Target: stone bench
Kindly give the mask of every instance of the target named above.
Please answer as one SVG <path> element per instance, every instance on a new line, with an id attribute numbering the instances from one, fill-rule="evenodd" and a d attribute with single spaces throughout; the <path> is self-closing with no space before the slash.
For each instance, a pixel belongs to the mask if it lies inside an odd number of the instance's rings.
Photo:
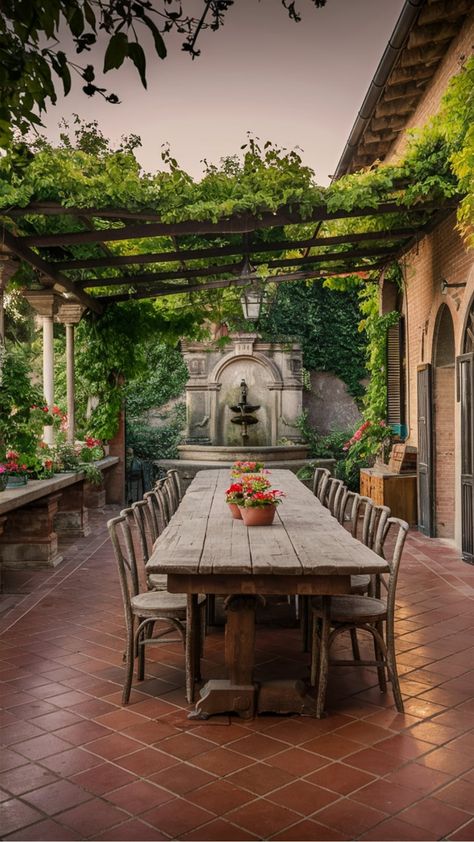
<path id="1" fill-rule="evenodd" d="M 94 463 L 105 475 L 103 487 L 89 495 L 84 471 L 55 474 L 50 480 L 30 480 L 27 485 L 20 488 L 6 490 L 0 494 L 0 562 L 2 567 L 20 569 L 27 567 L 55 567 L 63 560 L 58 548 L 58 535 L 69 539 L 89 534 L 87 508 L 105 505 L 110 476 L 109 471 L 120 463 L 118 457 L 108 456 Z"/>

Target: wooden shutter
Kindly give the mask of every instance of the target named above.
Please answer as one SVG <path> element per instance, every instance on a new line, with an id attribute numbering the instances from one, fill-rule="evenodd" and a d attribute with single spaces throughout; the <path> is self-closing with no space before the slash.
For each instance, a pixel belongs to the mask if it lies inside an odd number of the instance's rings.
<path id="1" fill-rule="evenodd" d="M 404 392 L 404 376 L 403 367 L 404 345 L 404 320 L 401 316 L 399 321 L 388 329 L 387 336 L 387 420 L 397 434 L 403 436 L 405 431 Z"/>
<path id="2" fill-rule="evenodd" d="M 457 393 L 461 406 L 461 508 L 462 530 L 462 556 L 466 561 L 474 562 L 474 421 L 473 417 L 474 377 L 474 353 L 470 353 L 459 356 L 456 361 L 457 367 Z"/>
<path id="3" fill-rule="evenodd" d="M 417 374 L 418 420 L 418 468 L 417 481 L 418 503 L 418 529 L 425 535 L 432 537 L 434 533 L 433 496 L 433 447 L 432 424 L 432 372 L 430 364 L 419 367 Z"/>

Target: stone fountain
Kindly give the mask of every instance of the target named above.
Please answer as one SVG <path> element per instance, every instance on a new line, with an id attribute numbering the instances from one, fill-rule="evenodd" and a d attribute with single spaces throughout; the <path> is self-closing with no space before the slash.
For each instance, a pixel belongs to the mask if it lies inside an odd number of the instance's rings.
<path id="1" fill-rule="evenodd" d="M 240 333 L 231 335 L 229 344 L 223 350 L 214 343 L 182 342 L 182 352 L 190 374 L 186 387 L 187 424 L 184 444 L 179 446 L 179 460 L 160 460 L 159 465 L 165 469 L 172 467 L 178 468 L 185 488 L 197 471 L 205 468 L 230 466 L 236 460 L 264 461 L 270 468 L 288 468 L 294 471 L 307 464 L 308 447 L 303 441 L 296 421 L 302 413 L 302 350 L 298 343 L 290 340 L 286 343 L 270 343 L 262 341 L 256 333 Z"/>

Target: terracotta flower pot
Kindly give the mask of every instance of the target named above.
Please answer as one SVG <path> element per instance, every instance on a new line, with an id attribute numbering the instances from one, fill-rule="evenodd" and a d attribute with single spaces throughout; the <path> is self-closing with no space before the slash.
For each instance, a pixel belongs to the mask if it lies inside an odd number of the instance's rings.
<path id="1" fill-rule="evenodd" d="M 265 505 L 267 506 L 253 507 L 240 507 L 240 510 L 243 521 L 246 526 L 264 526 L 272 524 L 275 516 L 276 509 L 276 505 Z"/>
<path id="2" fill-rule="evenodd" d="M 230 510 L 231 514 L 234 519 L 242 519 L 242 516 L 239 507 L 236 503 L 227 503 L 228 506 Z"/>

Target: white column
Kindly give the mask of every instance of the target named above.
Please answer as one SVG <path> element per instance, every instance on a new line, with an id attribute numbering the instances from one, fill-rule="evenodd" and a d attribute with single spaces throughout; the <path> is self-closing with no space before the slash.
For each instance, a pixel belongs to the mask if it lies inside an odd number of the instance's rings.
<path id="1" fill-rule="evenodd" d="M 67 438 L 69 442 L 74 442 L 75 436 L 75 374 L 74 351 L 74 338 L 75 328 L 73 323 L 66 323 L 65 327 L 66 331 L 66 377 L 67 399 L 67 405 L 68 425 Z"/>
<path id="2" fill-rule="evenodd" d="M 51 408 L 54 403 L 54 355 L 53 332 L 53 315 L 43 315 L 43 392 L 47 405 Z M 52 445 L 54 441 L 54 432 L 52 426 L 45 426 L 43 438 L 46 443 Z"/>

